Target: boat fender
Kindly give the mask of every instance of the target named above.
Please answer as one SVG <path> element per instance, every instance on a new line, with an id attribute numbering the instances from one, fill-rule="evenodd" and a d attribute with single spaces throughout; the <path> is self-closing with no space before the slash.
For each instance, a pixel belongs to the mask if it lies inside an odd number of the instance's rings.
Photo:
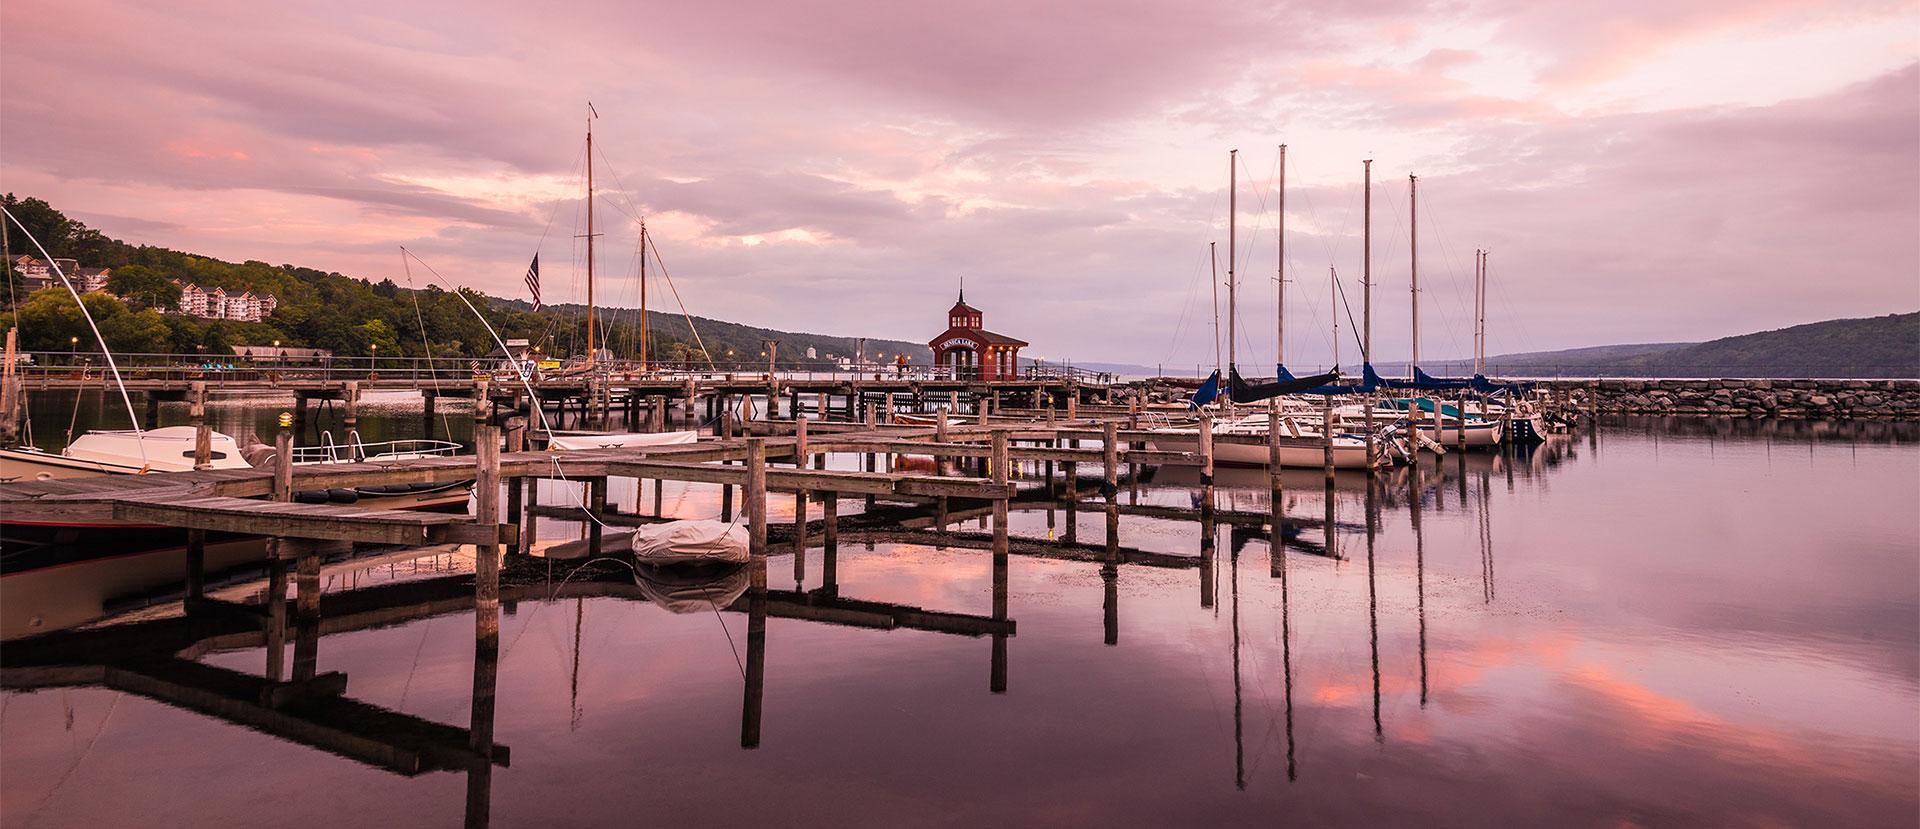
<path id="1" fill-rule="evenodd" d="M 315 490 L 311 491 L 298 491 L 294 493 L 294 501 L 300 503 L 315 504 L 326 503 L 329 499 L 328 492 L 324 490 Z"/>
<path id="2" fill-rule="evenodd" d="M 326 493 L 330 501 L 336 503 L 351 504 L 357 502 L 359 495 L 354 489 L 329 489 Z"/>

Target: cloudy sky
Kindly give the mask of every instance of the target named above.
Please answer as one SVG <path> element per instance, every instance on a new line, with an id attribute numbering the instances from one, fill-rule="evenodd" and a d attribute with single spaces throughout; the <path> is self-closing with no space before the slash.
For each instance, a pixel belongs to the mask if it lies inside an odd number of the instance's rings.
<path id="1" fill-rule="evenodd" d="M 634 303 L 637 218 L 644 215 L 680 296 L 692 313 L 783 329 L 923 340 L 937 333 L 960 278 L 992 329 L 1029 340 L 1040 357 L 1190 365 L 1213 360 L 1208 243 L 1228 262 L 1228 150 L 1239 149 L 1240 362 L 1269 363 L 1275 347 L 1277 145 L 1287 143 L 1287 358 L 1292 367 L 1325 364 L 1333 346 L 1329 269 L 1336 269 L 1360 315 L 1362 159 L 1373 158 L 1375 359 L 1404 359 L 1409 345 L 1408 174 L 1417 174 L 1423 357 L 1470 353 L 1473 250 L 1490 248 L 1489 352 L 1702 339 L 1837 317 L 1920 309 L 1920 5 L 1901 2 L 1774 0 L 1183 2 L 889 2 L 243 3 L 11 0 L 0 8 L 0 189 L 43 198 L 111 236 L 237 260 L 256 259 L 424 284 L 425 272 L 403 270 L 402 245 L 451 282 L 516 297 L 527 258 L 540 251 L 549 301 L 583 298 L 584 134 L 592 101 L 602 302 Z"/>

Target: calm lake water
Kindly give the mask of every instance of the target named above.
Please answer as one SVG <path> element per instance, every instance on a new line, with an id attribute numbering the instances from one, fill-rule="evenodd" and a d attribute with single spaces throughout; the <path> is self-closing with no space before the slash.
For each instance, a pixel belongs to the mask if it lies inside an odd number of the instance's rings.
<path id="1" fill-rule="evenodd" d="M 1113 512 L 1085 481 L 1077 509 L 1034 492 L 1012 508 L 1012 535 L 1090 553 L 1085 562 L 1024 545 L 999 569 L 987 551 L 845 537 L 829 563 L 817 536 L 799 563 L 788 545 L 766 563 L 770 613 L 722 612 L 743 581 L 714 586 L 722 597 L 665 607 L 634 591 L 571 599 L 570 563 L 554 562 L 552 582 L 507 589 L 496 667 L 476 656 L 474 611 L 421 597 L 459 594 L 472 547 L 329 563 L 321 579 L 327 602 L 392 593 L 389 616 L 342 618 L 318 640 L 317 670 L 345 674 L 348 699 L 461 730 L 473 725 L 477 667 L 494 685 L 492 739 L 512 752 L 504 767 L 404 775 L 133 692 L 86 685 L 6 692 L 0 706 L 0 823 L 13 827 L 148 825 L 453 825 L 484 814 L 495 825 L 1048 825 L 1914 825 L 1920 800 L 1920 425 L 1619 419 L 1526 453 L 1456 455 L 1367 484 L 1343 477 L 1329 494 L 1313 475 L 1287 478 L 1282 549 L 1257 522 L 1272 506 L 1263 476 L 1224 472 L 1216 494 L 1224 518 L 1209 554 L 1198 521 L 1177 516 L 1201 497 L 1193 471 L 1167 466 L 1120 490 Z M 134 607 L 87 584 L 111 577 L 80 564 L 58 582 L 8 575 L 6 601 L 119 609 L 121 622 L 177 613 L 177 603 Z M 668 515 L 714 517 L 717 487 L 668 485 L 660 497 Z M 257 641 L 212 649 L 199 663 L 259 676 L 268 657 Z M 400 404 L 362 416 L 371 434 L 415 436 L 422 422 Z M 253 404 L 215 410 L 223 426 L 266 423 L 278 408 Z M 613 502 L 650 513 L 654 491 L 615 481 Z M 542 543 L 579 538 L 580 524 L 541 520 Z M 241 579 L 215 593 L 238 602 L 260 595 L 262 582 Z M 542 502 L 569 504 L 578 487 L 549 481 Z M 1102 563 L 1109 524 L 1126 563 Z M 780 496 L 771 520 L 792 520 L 791 498 Z M 966 533 L 987 526 L 955 504 Z"/>

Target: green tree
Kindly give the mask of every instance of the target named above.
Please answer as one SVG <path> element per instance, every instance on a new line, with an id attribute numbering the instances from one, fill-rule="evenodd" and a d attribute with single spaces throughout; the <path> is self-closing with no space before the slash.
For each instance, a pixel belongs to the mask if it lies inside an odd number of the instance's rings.
<path id="1" fill-rule="evenodd" d="M 107 288 L 109 292 L 128 300 L 136 306 L 157 309 L 170 309 L 177 306 L 182 290 L 160 270 L 140 265 L 129 265 L 114 269 L 108 276 Z"/>
<path id="2" fill-rule="evenodd" d="M 83 351 L 95 349 L 94 336 L 71 295 L 64 291 L 49 291 L 37 293 L 17 307 L 16 316 L 22 347 L 27 350 L 52 351 L 66 351 L 73 347 Z M 108 295 L 93 293 L 84 295 L 87 309 L 105 333 L 107 322 L 128 312 L 120 301 Z"/>
<path id="3" fill-rule="evenodd" d="M 144 309 L 139 311 L 120 313 L 100 322 L 100 328 L 109 348 L 117 354 L 165 353 L 170 348 L 172 331 L 168 326 L 165 317 L 152 309 Z"/>

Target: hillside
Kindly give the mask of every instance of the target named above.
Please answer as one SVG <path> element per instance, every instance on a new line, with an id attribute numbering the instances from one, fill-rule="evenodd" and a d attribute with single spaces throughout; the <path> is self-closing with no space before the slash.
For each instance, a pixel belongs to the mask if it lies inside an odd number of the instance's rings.
<path id="1" fill-rule="evenodd" d="M 86 304 L 111 349 L 122 355 L 154 353 L 225 355 L 234 344 L 326 348 L 341 356 L 417 357 L 476 357 L 494 350 L 493 337 L 466 304 L 471 303 L 502 338 L 524 338 L 542 345 L 549 354 L 575 354 L 585 350 L 585 308 L 568 304 L 533 312 L 525 301 L 497 299 L 465 288 L 455 293 L 434 284 L 415 289 L 296 266 L 253 261 L 234 263 L 154 246 L 137 246 L 110 238 L 73 220 L 42 200 L 5 194 L 0 200 L 56 258 L 77 259 L 82 266 L 114 269 L 108 289 L 128 299 L 101 293 L 86 294 Z M 695 317 L 700 339 L 715 363 L 761 364 L 763 339 L 779 339 L 778 363 L 785 368 L 827 368 L 856 350 L 855 338 L 777 331 Z M 21 348 L 30 351 L 66 351 L 72 341 L 88 343 L 93 339 L 70 295 L 62 289 L 29 293 L 9 262 L 5 267 L 7 310 L 0 327 L 19 327 Z M 162 312 L 180 293 L 170 280 L 275 296 L 281 305 L 260 323 L 215 320 Z M 706 362 L 684 317 L 650 312 L 650 357 L 670 363 Z M 601 344 L 621 358 L 635 357 L 640 349 L 636 311 L 601 308 Z M 913 363 L 926 364 L 932 356 L 925 345 L 870 338 L 865 346 L 868 359 L 888 362 L 903 352 Z M 21 255 L 26 242 L 15 232 L 11 254 Z M 809 346 L 818 356 L 805 358 Z"/>
<path id="2" fill-rule="evenodd" d="M 1639 344 L 1499 355 L 1487 358 L 1488 374 L 1513 377 L 1594 376 L 1637 377 L 1755 377 L 1920 378 L 1920 312 L 1869 318 L 1831 320 L 1695 343 Z M 1436 376 L 1460 376 L 1471 372 L 1471 360 L 1423 361 L 1422 369 Z M 1405 363 L 1375 365 L 1384 376 L 1405 376 Z"/>

